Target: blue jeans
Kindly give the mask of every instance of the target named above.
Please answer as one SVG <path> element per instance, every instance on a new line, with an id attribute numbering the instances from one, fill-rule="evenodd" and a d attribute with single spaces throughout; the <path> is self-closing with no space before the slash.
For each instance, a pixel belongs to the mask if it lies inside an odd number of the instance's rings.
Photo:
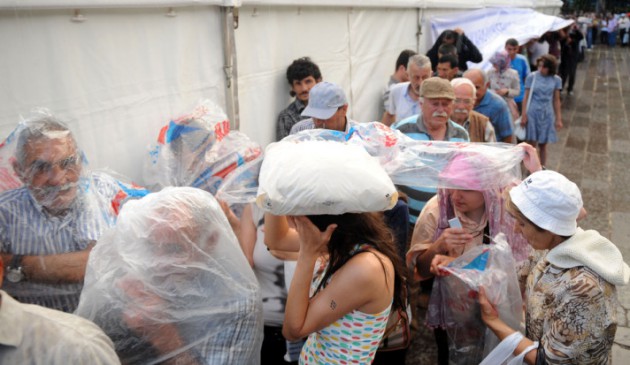
<path id="1" fill-rule="evenodd" d="M 617 32 L 616 31 L 612 32 L 609 31 L 608 36 L 608 45 L 611 47 L 615 47 L 616 41 Z"/>
<path id="2" fill-rule="evenodd" d="M 587 48 L 590 49 L 592 48 L 593 34 L 592 28 L 588 28 L 587 33 L 587 39 L 586 37 L 587 44 Z"/>

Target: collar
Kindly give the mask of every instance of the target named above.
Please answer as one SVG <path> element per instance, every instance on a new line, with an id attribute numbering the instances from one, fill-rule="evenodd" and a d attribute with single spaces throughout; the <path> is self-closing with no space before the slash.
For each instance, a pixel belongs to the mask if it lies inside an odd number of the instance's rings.
<path id="1" fill-rule="evenodd" d="M 551 264 L 564 269 L 582 266 L 586 266 L 611 284 L 618 285 L 627 285 L 630 279 L 630 269 L 623 259 L 621 252 L 614 244 L 594 230 L 584 231 L 579 227 L 574 235 L 549 251 L 546 258 Z"/>
<path id="2" fill-rule="evenodd" d="M 301 100 L 296 97 L 294 103 L 295 106 L 297 110 L 301 113 L 306 106 Z"/>
<path id="3" fill-rule="evenodd" d="M 416 122 L 416 124 L 420 133 L 423 133 L 429 136 L 430 140 L 434 140 L 434 139 L 428 131 L 423 121 L 423 117 L 422 113 L 420 113 Z M 443 140 L 448 141 L 449 141 L 452 136 L 451 137 L 452 129 L 451 127 L 450 129 L 450 124 L 456 122 L 452 121 L 449 117 L 449 119 L 446 125 L 445 139 Z"/>
<path id="4" fill-rule="evenodd" d="M 22 304 L 18 302 L 5 292 L 0 290 L 1 303 L 0 304 L 0 330 L 0 344 L 6 346 L 17 347 L 22 343 L 23 335 L 23 311 L 21 307 Z"/>

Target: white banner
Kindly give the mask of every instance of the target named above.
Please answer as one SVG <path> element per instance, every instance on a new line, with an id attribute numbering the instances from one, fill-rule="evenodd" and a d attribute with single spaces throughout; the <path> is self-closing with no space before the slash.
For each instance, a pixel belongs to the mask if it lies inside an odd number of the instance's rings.
<path id="1" fill-rule="evenodd" d="M 433 42 L 444 30 L 462 28 L 467 36 L 477 47 L 482 54 L 484 61 L 473 67 L 485 69 L 490 67 L 488 61 L 495 52 L 504 49 L 505 41 L 510 38 L 514 38 L 522 45 L 531 39 L 540 37 L 544 32 L 559 30 L 573 23 L 573 20 L 566 20 L 558 17 L 542 14 L 531 9 L 509 8 L 487 8 L 478 10 L 452 14 L 440 17 L 432 17 L 431 21 Z M 469 67 L 475 64 L 469 63 Z"/>

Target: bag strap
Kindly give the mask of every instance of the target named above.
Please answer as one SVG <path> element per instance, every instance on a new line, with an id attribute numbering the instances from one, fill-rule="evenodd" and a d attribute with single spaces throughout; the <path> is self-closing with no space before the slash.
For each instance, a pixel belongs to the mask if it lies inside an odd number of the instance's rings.
<path id="1" fill-rule="evenodd" d="M 527 110 L 529 110 L 530 105 L 533 92 L 537 77 L 537 73 L 536 71 L 533 75 L 533 80 L 528 97 L 527 104 Z"/>

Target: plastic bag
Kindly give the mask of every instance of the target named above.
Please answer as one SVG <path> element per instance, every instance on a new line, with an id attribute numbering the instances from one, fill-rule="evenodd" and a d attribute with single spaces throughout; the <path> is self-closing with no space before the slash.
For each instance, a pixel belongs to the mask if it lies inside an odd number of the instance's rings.
<path id="1" fill-rule="evenodd" d="M 144 173 L 145 180 L 151 189 L 158 190 L 167 186 L 191 186 L 205 190 L 214 195 L 220 192 L 220 198 L 230 203 L 245 203 L 254 199 L 256 194 L 258 173 L 262 162 L 262 148 L 243 133 L 236 131 L 230 131 L 230 125 L 226 115 L 219 107 L 206 99 L 198 105 L 192 113 L 178 118 L 162 128 L 158 137 L 158 144 L 151 149 Z"/>
<path id="2" fill-rule="evenodd" d="M 450 275 L 435 278 L 434 284 L 427 314 L 427 326 L 446 328 L 449 339 L 449 361 L 453 364 L 479 364 L 482 360 L 499 342 L 495 335 L 487 329 L 481 318 L 477 297 L 480 284 L 484 287 L 488 296 L 494 303 L 498 303 L 496 308 L 501 318 L 512 328 L 520 328 L 523 310 L 521 295 L 515 269 L 516 265 L 512 257 L 511 250 L 502 233 L 494 237 L 495 244 L 478 246 L 469 250 L 442 269 Z"/>
<path id="3" fill-rule="evenodd" d="M 244 256 L 225 216 L 217 201 L 207 192 L 187 187 L 183 188 L 167 188 L 125 205 L 120 213 L 116 226 L 105 234 L 91 252 L 87 267 L 84 287 L 76 314 L 91 320 L 100 326 L 114 342 L 116 350 L 123 363 L 155 364 L 169 360 L 185 363 L 218 364 L 254 364 L 259 362 L 263 331 L 261 297 L 256 277 Z M 160 347 L 160 344 L 169 344 L 168 348 Z"/>
<path id="4" fill-rule="evenodd" d="M 268 146 L 260 173 L 257 204 L 263 209 L 275 215 L 306 215 L 356 213 L 388 210 L 396 204 L 398 194 L 391 180 L 377 160 L 371 157 L 362 147 L 330 141 L 308 141 L 297 143 L 291 141 L 283 140 Z"/>
<path id="5" fill-rule="evenodd" d="M 105 229 L 114 224 L 118 210 L 126 201 L 146 194 L 146 190 L 115 178 L 105 172 L 93 172 L 88 169 L 87 160 L 69 128 L 46 110 L 40 108 L 33 116 L 19 124 L 0 146 L 0 171 L 2 178 L 0 193 L 0 220 L 4 223 L 0 228 L 0 252 L 9 254 L 46 256 L 87 250 L 89 246 L 98 240 Z M 35 304 L 71 313 L 77 307 L 82 283 L 55 283 L 19 278 L 5 281 L 3 289 L 21 302 Z M 83 267 L 88 256 L 77 255 L 73 258 L 75 267 Z"/>

